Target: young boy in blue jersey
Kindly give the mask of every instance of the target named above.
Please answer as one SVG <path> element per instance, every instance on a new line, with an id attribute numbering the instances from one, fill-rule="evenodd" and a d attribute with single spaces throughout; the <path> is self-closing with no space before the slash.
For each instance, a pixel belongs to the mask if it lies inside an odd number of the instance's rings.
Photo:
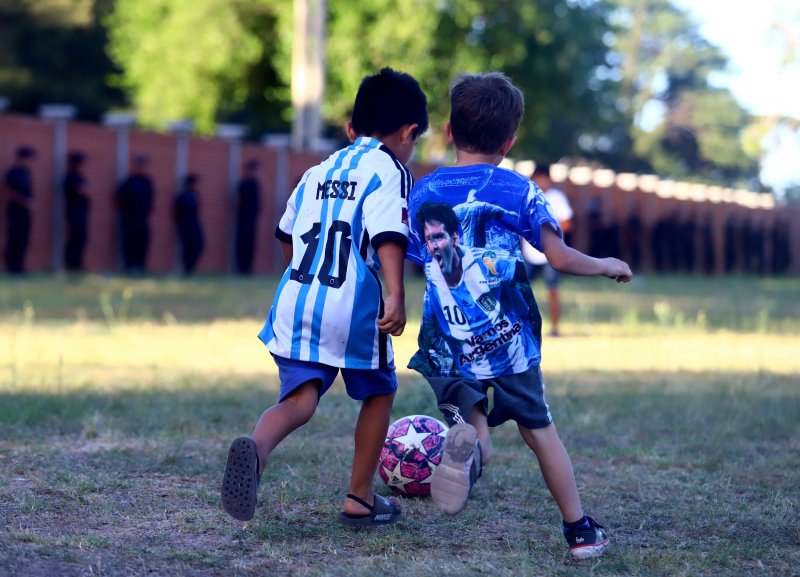
<path id="1" fill-rule="evenodd" d="M 571 461 L 559 437 L 546 401 L 541 371 L 541 318 L 527 279 L 518 238 L 522 237 L 544 254 L 556 271 L 576 275 L 601 275 L 626 283 L 633 277 L 628 264 L 615 258 L 595 259 L 567 246 L 556 218 L 539 187 L 526 177 L 497 166 L 513 145 L 524 108 L 523 94 L 501 73 L 458 76 L 451 89 L 451 117 L 445 129 L 457 152 L 455 165 L 438 169 L 418 182 L 409 198 L 410 234 L 407 258 L 424 266 L 427 282 L 417 351 L 408 366 L 423 374 L 435 393 L 439 407 L 450 426 L 441 463 L 436 469 L 430 488 L 436 507 L 450 515 L 462 511 L 482 466 L 488 463 L 493 452 L 488 429 L 511 419 L 516 422 L 521 436 L 536 455 L 545 481 L 560 510 L 565 537 L 574 558 L 601 556 L 609 544 L 603 528 L 583 513 Z M 497 205 L 499 217 L 485 221 L 479 247 L 467 244 L 475 235 L 465 236 L 463 207 L 467 200 Z M 488 390 L 493 388 L 493 406 L 489 411 Z M 518 240 L 510 247 L 509 236 Z"/>
<path id="2" fill-rule="evenodd" d="M 352 116 L 344 127 L 352 144 L 338 151 L 303 175 L 288 201 L 276 233 L 289 267 L 279 283 L 269 315 L 259 337 L 270 351 L 278 367 L 281 385 L 278 402 L 261 415 L 250 437 L 239 437 L 230 447 L 221 490 L 223 508 L 237 520 L 250 520 L 254 515 L 260 478 L 272 450 L 287 436 L 311 418 L 321 398 L 341 371 L 348 395 L 363 403 L 355 428 L 355 449 L 349 489 L 338 521 L 356 527 L 393 523 L 403 515 L 396 503 L 372 492 L 372 485 L 389 422 L 397 382 L 390 335 L 401 335 L 405 324 L 403 269 L 408 230 L 407 198 L 414 181 L 405 165 L 413 153 L 418 137 L 428 129 L 427 100 L 416 80 L 406 74 L 387 68 L 363 79 L 356 96 Z M 386 295 L 384 299 L 377 270 L 382 270 Z"/>

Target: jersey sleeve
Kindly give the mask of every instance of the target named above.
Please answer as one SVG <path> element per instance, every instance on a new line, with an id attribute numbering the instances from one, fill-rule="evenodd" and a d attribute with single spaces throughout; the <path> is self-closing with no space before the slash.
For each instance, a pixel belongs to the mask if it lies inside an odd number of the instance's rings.
<path id="1" fill-rule="evenodd" d="M 306 171 L 287 201 L 286 208 L 280 220 L 275 233 L 276 238 L 283 242 L 292 243 L 292 237 L 291 235 L 294 223 L 297 215 L 299 202 L 305 191 L 306 184 L 314 167 Z"/>
<path id="2" fill-rule="evenodd" d="M 408 177 L 404 171 L 394 168 L 379 174 L 380 180 L 380 185 L 364 199 L 364 218 L 366 231 L 369 235 L 371 244 L 375 249 L 384 242 L 394 242 L 402 246 L 405 251 L 407 245 L 409 232 L 407 202 L 403 195 L 403 179 Z"/>
<path id="3" fill-rule="evenodd" d="M 558 235 L 563 237 L 563 233 L 559 225 L 553 210 L 538 185 L 531 181 L 530 184 L 523 212 L 520 219 L 521 230 L 520 231 L 521 236 L 537 250 L 543 252 L 541 237 L 541 232 L 542 226 L 551 226 Z"/>

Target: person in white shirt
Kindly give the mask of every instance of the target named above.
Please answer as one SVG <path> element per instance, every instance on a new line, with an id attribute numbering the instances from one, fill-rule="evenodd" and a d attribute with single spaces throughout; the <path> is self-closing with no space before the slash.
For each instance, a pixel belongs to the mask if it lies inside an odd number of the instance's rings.
<path id="1" fill-rule="evenodd" d="M 407 74 L 386 68 L 362 81 L 356 96 L 351 120 L 344 127 L 351 143 L 307 171 L 290 197 L 276 231 L 288 267 L 277 288 L 272 307 L 259 335 L 278 367 L 281 387 L 278 402 L 261 414 L 250 437 L 239 437 L 231 443 L 221 490 L 222 506 L 236 520 L 250 520 L 254 515 L 260 478 L 274 447 L 313 416 L 321 398 L 329 389 L 340 372 L 349 397 L 362 402 L 354 433 L 355 448 L 349 489 L 338 521 L 359 528 L 396 522 L 403 513 L 397 504 L 373 492 L 372 485 L 389 423 L 397 382 L 390 336 L 402 334 L 406 320 L 403 280 L 403 266 L 408 234 L 407 198 L 414 180 L 405 164 L 411 159 L 418 137 L 428 129 L 427 98 L 416 80 Z"/>
<path id="2" fill-rule="evenodd" d="M 561 311 L 561 306 L 559 290 L 560 274 L 548 262 L 544 254 L 534 248 L 522 238 L 522 251 L 529 277 L 533 281 L 541 274 L 548 290 L 551 326 L 549 336 L 558 336 Z M 566 238 L 571 231 L 574 212 L 566 195 L 559 189 L 552 186 L 549 165 L 537 165 L 531 177 L 543 192 Z"/>

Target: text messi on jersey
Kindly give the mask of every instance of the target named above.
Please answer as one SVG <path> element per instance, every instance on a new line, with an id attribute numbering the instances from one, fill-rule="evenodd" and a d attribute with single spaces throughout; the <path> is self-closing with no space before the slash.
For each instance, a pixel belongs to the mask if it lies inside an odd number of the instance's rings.
<path id="1" fill-rule="evenodd" d="M 316 197 L 317 200 L 331 198 L 336 198 L 350 200 L 355 200 L 355 193 L 357 182 L 354 181 L 328 180 L 318 183 Z"/>

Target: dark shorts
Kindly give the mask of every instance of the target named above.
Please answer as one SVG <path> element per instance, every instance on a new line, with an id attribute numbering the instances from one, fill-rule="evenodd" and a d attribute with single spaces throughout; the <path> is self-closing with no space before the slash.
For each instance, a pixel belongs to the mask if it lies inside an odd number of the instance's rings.
<path id="1" fill-rule="evenodd" d="M 532 282 L 541 274 L 547 288 L 552 289 L 558 289 L 560 278 L 560 273 L 553 268 L 548 262 L 540 265 L 526 264 L 526 267 L 529 278 Z"/>
<path id="2" fill-rule="evenodd" d="M 537 429 L 546 427 L 553 422 L 544 394 L 544 384 L 539 367 L 534 367 L 526 372 L 489 379 L 481 380 L 457 377 L 426 377 L 436 396 L 439 407 L 449 427 L 461 422 L 468 422 L 475 405 L 479 403 L 488 417 L 488 426 L 495 427 L 511 419 L 527 429 Z M 488 391 L 493 388 L 493 401 L 490 409 Z"/>
<path id="3" fill-rule="evenodd" d="M 362 400 L 374 395 L 394 394 L 398 386 L 394 363 L 382 369 L 351 369 L 335 367 L 310 361 L 303 361 L 272 355 L 279 369 L 280 384 L 280 391 L 279 402 L 283 400 L 291 393 L 301 385 L 312 380 L 318 381 L 320 387 L 319 392 L 320 398 L 331 387 L 340 370 L 348 395 L 355 400 Z"/>

